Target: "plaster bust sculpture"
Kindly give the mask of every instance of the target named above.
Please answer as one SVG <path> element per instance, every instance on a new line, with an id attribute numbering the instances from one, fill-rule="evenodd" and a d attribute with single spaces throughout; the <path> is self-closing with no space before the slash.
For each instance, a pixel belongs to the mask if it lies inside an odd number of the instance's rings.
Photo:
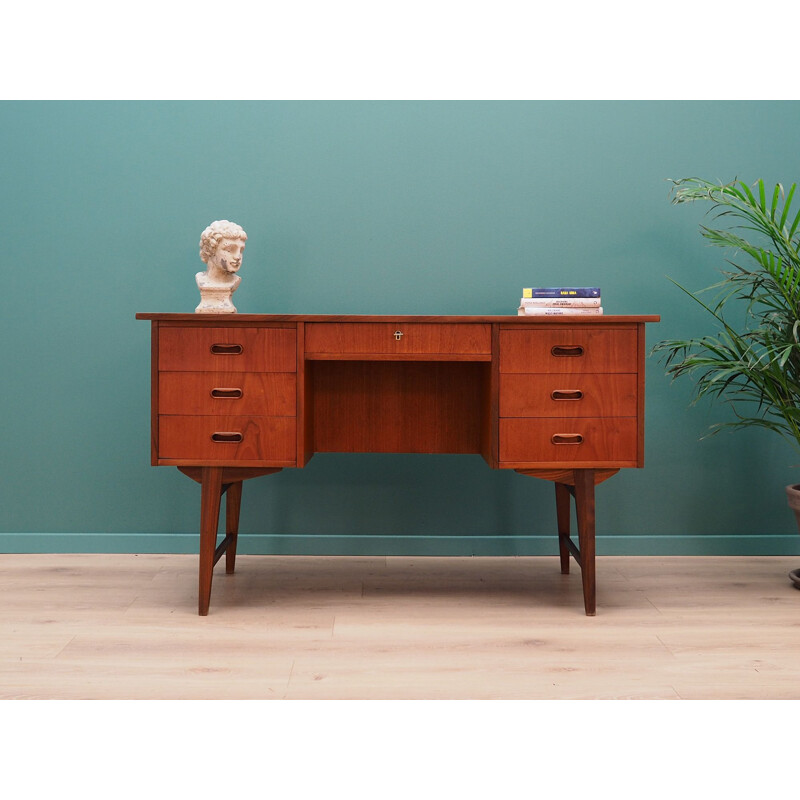
<path id="1" fill-rule="evenodd" d="M 210 224 L 202 233 L 200 243 L 200 259 L 208 265 L 206 271 L 197 273 L 196 280 L 202 299 L 194 313 L 237 313 L 231 298 L 242 280 L 237 273 L 241 266 L 247 235 L 240 225 L 226 220 L 218 220 Z"/>

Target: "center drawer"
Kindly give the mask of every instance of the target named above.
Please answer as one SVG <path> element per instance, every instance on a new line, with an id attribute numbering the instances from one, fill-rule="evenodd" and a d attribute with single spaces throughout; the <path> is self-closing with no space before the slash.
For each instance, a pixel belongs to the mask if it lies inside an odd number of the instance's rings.
<path id="1" fill-rule="evenodd" d="M 305 329 L 305 350 L 308 358 L 367 355 L 440 355 L 485 356 L 486 361 L 491 358 L 491 325 L 475 323 L 428 324 L 396 322 L 385 323 L 307 323 Z"/>

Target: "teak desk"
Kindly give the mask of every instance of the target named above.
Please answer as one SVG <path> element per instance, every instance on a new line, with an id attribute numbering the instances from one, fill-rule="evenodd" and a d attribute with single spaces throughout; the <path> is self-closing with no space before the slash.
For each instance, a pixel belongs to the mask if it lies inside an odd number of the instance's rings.
<path id="1" fill-rule="evenodd" d="M 242 481 L 290 467 L 303 468 L 315 452 L 444 453 L 481 454 L 491 468 L 507 469 L 555 482 L 561 572 L 568 573 L 570 553 L 581 567 L 585 614 L 595 615 L 595 485 L 622 469 L 644 466 L 644 379 L 645 323 L 659 321 L 659 316 L 364 316 L 140 314 L 135 316 L 152 324 L 152 465 L 173 465 L 201 484 L 199 571 L 199 614 L 208 614 L 213 567 L 225 552 L 227 574 L 234 571 Z M 217 546 L 217 529 L 222 495 L 226 493 L 226 537 Z M 575 498 L 578 546 L 570 539 L 570 495 Z"/>

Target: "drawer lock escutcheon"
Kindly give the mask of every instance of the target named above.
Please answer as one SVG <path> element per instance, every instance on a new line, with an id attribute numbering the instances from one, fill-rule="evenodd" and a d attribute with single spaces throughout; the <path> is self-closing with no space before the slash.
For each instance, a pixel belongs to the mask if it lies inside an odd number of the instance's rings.
<path id="1" fill-rule="evenodd" d="M 402 331 L 398 330 L 394 332 L 394 338 L 398 341 L 400 341 L 403 336 L 404 335 Z"/>
<path id="2" fill-rule="evenodd" d="M 243 346 L 239 344 L 215 343 L 210 346 L 211 353 L 215 355 L 241 355 L 243 352 Z"/>
<path id="3" fill-rule="evenodd" d="M 221 431 L 213 433 L 211 437 L 212 441 L 219 443 L 239 443 L 243 441 L 243 434 L 240 432 L 229 432 Z"/>
<path id="4" fill-rule="evenodd" d="M 556 345 L 551 348 L 551 354 L 555 357 L 580 357 L 584 355 L 584 347 L 580 345 Z"/>
<path id="5" fill-rule="evenodd" d="M 551 438 L 551 442 L 555 445 L 575 445 L 583 443 L 583 437 L 581 434 L 573 433 L 563 433 L 561 434 L 554 434 Z"/>
<path id="6" fill-rule="evenodd" d="M 238 399 L 243 397 L 243 390 L 240 388 L 217 387 L 212 389 L 210 393 L 213 398 L 224 399 Z"/>

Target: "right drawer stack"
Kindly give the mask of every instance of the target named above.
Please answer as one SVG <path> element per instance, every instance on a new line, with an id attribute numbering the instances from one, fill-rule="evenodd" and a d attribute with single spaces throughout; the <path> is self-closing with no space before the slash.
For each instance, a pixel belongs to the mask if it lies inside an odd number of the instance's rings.
<path id="1" fill-rule="evenodd" d="M 499 397 L 499 459 L 502 466 L 554 466 L 609 467 L 638 466 L 638 338 L 636 328 L 598 328 L 582 325 L 501 329 L 499 354 L 500 372 Z"/>

